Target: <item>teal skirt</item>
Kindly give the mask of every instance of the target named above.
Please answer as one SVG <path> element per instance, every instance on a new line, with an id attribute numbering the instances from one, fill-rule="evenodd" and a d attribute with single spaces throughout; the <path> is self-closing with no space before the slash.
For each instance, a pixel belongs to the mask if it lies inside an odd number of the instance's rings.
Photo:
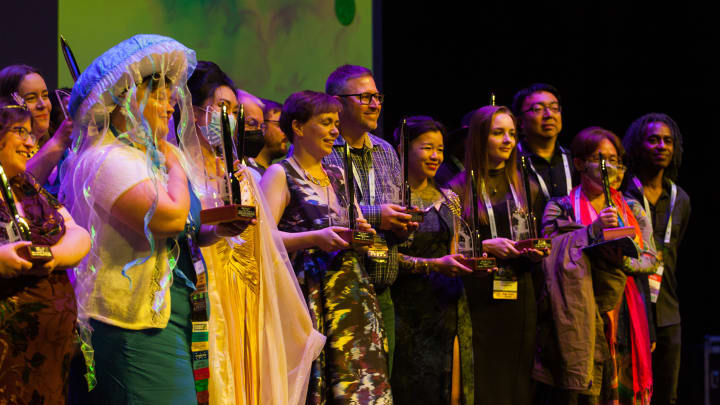
<path id="1" fill-rule="evenodd" d="M 90 394 L 94 403 L 101 404 L 196 405 L 197 403 L 191 359 L 191 307 L 189 298 L 191 291 L 184 283 L 176 278 L 170 289 L 171 297 L 171 314 L 167 327 L 163 329 L 129 330 L 91 320 L 93 331 L 92 340 L 95 351 L 97 386 Z"/>

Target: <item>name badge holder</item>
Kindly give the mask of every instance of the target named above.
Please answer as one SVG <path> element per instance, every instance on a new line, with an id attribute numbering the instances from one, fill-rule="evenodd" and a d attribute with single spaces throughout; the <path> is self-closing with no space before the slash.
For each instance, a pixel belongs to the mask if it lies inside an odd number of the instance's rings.
<path id="1" fill-rule="evenodd" d="M 2 166 L 0 164 L 0 192 L 8 208 L 11 218 L 11 222 L 4 224 L 0 227 L 0 239 L 5 239 L 7 244 L 21 240 L 31 241 L 31 235 L 29 226 L 25 219 L 20 215 L 16 206 L 16 202 L 9 182 Z M 35 264 L 41 264 L 53 260 L 53 255 L 50 246 L 33 243 L 25 248 L 18 250 L 19 255 L 25 259 Z"/>
<path id="2" fill-rule="evenodd" d="M 499 267 L 497 272 L 493 273 L 493 299 L 512 300 L 517 300 L 518 283 L 516 274 L 511 268 L 503 267 Z M 493 208 L 484 183 L 481 180 L 481 190 L 486 209 L 491 230 L 491 236 L 493 239 L 498 237 L 497 226 Z M 517 195 L 513 187 L 512 183 L 509 183 L 513 196 L 513 203 L 517 206 Z"/>
<path id="3" fill-rule="evenodd" d="M 200 213 L 200 221 L 204 224 L 214 224 L 237 221 L 249 222 L 256 217 L 256 207 L 242 204 L 242 194 L 239 180 L 234 176 L 233 153 L 233 142 L 230 122 L 226 105 L 223 105 L 221 111 L 222 133 L 222 145 L 213 145 L 215 165 L 215 173 L 221 173 L 210 178 L 215 179 L 218 192 L 217 207 L 203 209 Z M 240 145 L 244 145 L 244 114 L 241 107 L 240 117 L 238 125 L 240 131 L 238 136 Z M 244 153 L 242 150 L 237 153 Z"/>
<path id="4" fill-rule="evenodd" d="M 659 258 L 660 264 L 655 273 L 648 276 L 650 289 L 650 297 L 652 303 L 657 303 L 662 283 L 664 268 L 662 250 L 664 250 L 664 246 L 659 253 Z M 670 205 L 667 214 L 667 223 L 663 241 L 663 245 L 668 245 L 671 241 L 672 227 L 672 215 L 677 196 L 677 185 L 668 179 L 671 185 Z M 636 186 L 643 196 L 644 207 L 647 215 L 652 218 L 652 213 L 649 202 L 644 194 L 644 189 L 640 181 L 636 176 L 632 179 Z"/>

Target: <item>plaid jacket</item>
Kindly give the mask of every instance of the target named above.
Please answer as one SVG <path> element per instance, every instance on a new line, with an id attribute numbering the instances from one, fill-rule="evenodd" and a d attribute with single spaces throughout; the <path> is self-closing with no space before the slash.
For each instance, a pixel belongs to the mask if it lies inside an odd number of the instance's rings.
<path id="1" fill-rule="evenodd" d="M 363 215 L 373 228 L 379 232 L 381 220 L 381 205 L 388 203 L 400 204 L 400 188 L 402 181 L 402 174 L 399 160 L 397 154 L 390 144 L 377 136 L 368 133 L 365 139 L 363 147 L 360 153 L 351 153 L 351 157 L 359 178 L 355 179 L 355 193 Z M 367 266 L 369 276 L 376 289 L 381 290 L 391 285 L 397 277 L 398 268 L 397 259 L 397 246 L 399 242 L 392 232 L 382 232 L 388 244 L 389 252 L 388 266 L 383 266 L 382 274 L 373 271 L 373 266 Z M 340 167 L 344 167 L 344 155 L 345 141 L 341 136 L 336 139 L 333 148 L 333 152 L 323 159 L 323 163 Z M 369 183 L 371 167 L 374 171 L 375 182 L 375 201 L 371 201 L 371 196 Z"/>

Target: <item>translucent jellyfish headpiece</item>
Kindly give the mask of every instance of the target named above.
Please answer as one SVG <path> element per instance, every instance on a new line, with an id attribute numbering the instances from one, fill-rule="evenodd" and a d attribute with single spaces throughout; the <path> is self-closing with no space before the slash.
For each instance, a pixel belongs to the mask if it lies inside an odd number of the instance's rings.
<path id="1" fill-rule="evenodd" d="M 130 146 L 144 152 L 151 181 L 157 188 L 166 185 L 165 158 L 156 146 L 172 133 L 171 142 L 180 146 L 180 161 L 193 187 L 204 184 L 202 164 L 196 161 L 200 151 L 195 129 L 190 96 L 185 83 L 196 66 L 195 52 L 173 39 L 162 36 L 140 34 L 124 41 L 105 52 L 92 63 L 77 80 L 70 97 L 69 110 L 74 122 L 71 149 L 60 170 L 61 185 L 59 195 L 60 199 L 70 211 L 75 221 L 90 231 L 92 242 L 91 252 L 74 272 L 80 323 L 86 323 L 85 304 L 94 284 L 96 270 L 101 267 L 97 243 L 103 224 L 109 223 L 109 214 L 96 209 L 94 191 L 101 180 L 95 176 L 107 155 L 113 148 Z M 166 246 L 155 246 L 148 224 L 155 210 L 154 204 L 145 215 L 145 234 L 153 254 Z M 136 264 L 144 262 L 145 258 L 127 264 L 123 271 Z M 177 119 L 173 124 L 173 110 Z"/>

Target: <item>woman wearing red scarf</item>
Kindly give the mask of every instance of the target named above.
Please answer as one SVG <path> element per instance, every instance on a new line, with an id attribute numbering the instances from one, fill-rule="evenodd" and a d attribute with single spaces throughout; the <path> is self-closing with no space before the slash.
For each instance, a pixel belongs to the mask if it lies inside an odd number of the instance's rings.
<path id="1" fill-rule="evenodd" d="M 639 203 L 630 205 L 616 189 L 610 188 L 611 207 L 605 201 L 599 159 L 601 154 L 606 159 L 610 183 L 618 176 L 623 148 L 616 134 L 598 127 L 591 127 L 580 132 L 573 141 L 571 147 L 575 165 L 582 181 L 568 196 L 550 201 L 546 208 L 543 219 L 543 235 L 553 238 L 553 253 L 544 264 L 544 277 L 539 307 L 548 311 L 539 319 L 538 352 L 533 377 L 540 382 L 536 403 L 619 404 L 649 404 L 652 391 L 650 344 L 645 298 L 636 284 L 635 276 L 650 274 L 656 269 L 657 263 L 650 225 Z M 602 229 L 615 227 L 631 227 L 635 229 L 634 240 L 641 253 L 637 259 L 622 256 L 621 252 L 610 249 L 593 252 L 582 249 L 602 240 Z"/>

